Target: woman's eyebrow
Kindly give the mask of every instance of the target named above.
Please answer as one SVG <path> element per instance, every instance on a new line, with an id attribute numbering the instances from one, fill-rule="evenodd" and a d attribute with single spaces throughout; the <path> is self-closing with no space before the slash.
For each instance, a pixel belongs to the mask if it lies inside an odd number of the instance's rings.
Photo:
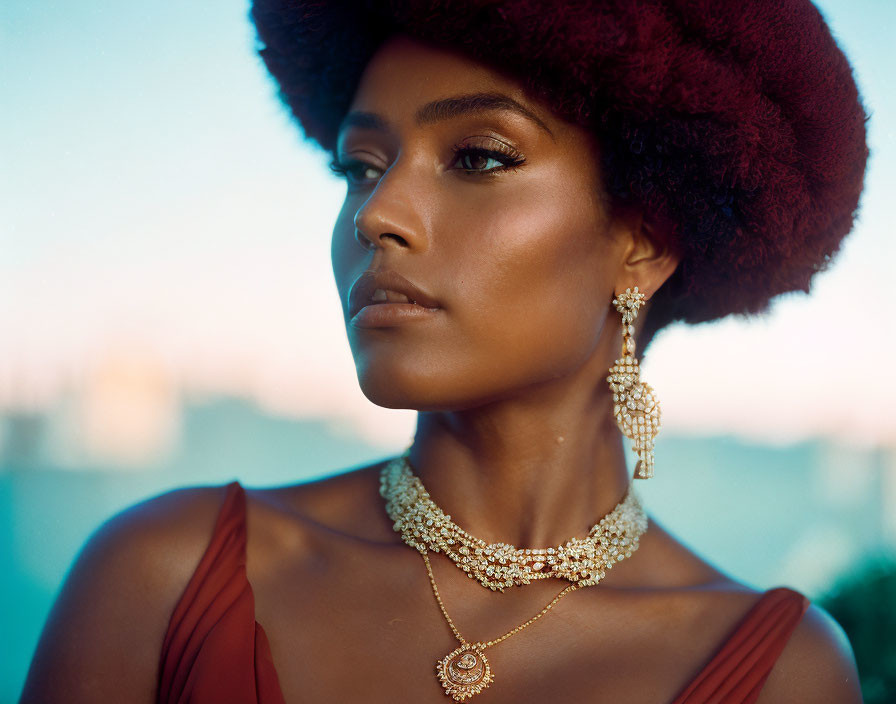
<path id="1" fill-rule="evenodd" d="M 509 96 L 500 93 L 480 92 L 447 97 L 433 101 L 422 106 L 415 112 L 415 124 L 419 126 L 453 118 L 458 116 L 496 110 L 511 111 L 530 120 L 554 139 L 554 135 L 545 123 L 530 110 Z M 388 121 L 376 112 L 352 111 L 347 114 L 339 125 L 338 134 L 350 127 L 388 131 L 389 127 Z"/>

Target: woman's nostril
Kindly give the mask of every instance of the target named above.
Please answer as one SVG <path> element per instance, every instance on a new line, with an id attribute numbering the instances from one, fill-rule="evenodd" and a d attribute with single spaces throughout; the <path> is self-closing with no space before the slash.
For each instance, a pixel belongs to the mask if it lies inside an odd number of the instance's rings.
<path id="1" fill-rule="evenodd" d="M 381 246 L 385 246 L 387 241 L 391 240 L 400 247 L 406 247 L 410 246 L 408 241 L 403 237 L 393 233 L 383 233 L 372 239 L 364 235 L 360 230 L 355 229 L 355 238 L 363 248 L 370 250 L 377 248 L 377 242 Z"/>
<path id="2" fill-rule="evenodd" d="M 393 239 L 399 245 L 404 247 L 408 247 L 408 242 L 402 237 L 392 233 L 386 233 L 380 236 L 381 240 L 386 238 Z"/>

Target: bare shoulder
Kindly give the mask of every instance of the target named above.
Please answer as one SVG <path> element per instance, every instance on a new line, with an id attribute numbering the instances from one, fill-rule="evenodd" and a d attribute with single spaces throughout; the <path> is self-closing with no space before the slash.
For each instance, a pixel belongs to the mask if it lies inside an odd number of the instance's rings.
<path id="1" fill-rule="evenodd" d="M 685 636 L 678 642 L 695 644 L 697 652 L 706 652 L 702 665 L 718 645 L 724 641 L 762 597 L 763 593 L 730 577 L 701 557 L 653 521 L 643 543 L 644 575 L 638 575 L 639 582 L 655 587 L 665 597 L 657 601 L 666 617 L 680 617 L 675 632 Z M 761 692 L 757 704 L 861 704 L 862 700 L 854 657 L 847 637 L 837 622 L 821 607 L 810 605 L 793 632 Z"/>
<path id="2" fill-rule="evenodd" d="M 759 699 L 759 704 L 772 704 L 797 701 L 807 704 L 861 704 L 862 698 L 855 661 L 849 641 L 839 624 L 822 608 L 813 604 L 807 609 L 772 671 Z"/>
<path id="3" fill-rule="evenodd" d="M 790 704 L 797 701 L 803 704 L 858 704 L 862 702 L 855 662 L 849 642 L 843 630 L 829 614 L 816 605 L 810 605 L 795 629 L 762 689 L 758 704 Z M 658 525 L 653 525 L 654 532 L 645 545 L 650 554 L 650 569 L 661 575 L 663 587 L 673 587 L 672 592 L 690 609 L 685 624 L 697 624 L 697 630 L 691 634 L 692 642 L 701 642 L 701 633 L 713 632 L 709 642 L 720 643 L 761 598 L 762 593 L 731 578 L 703 559 Z M 673 588 L 682 585 L 688 586 L 682 592 Z"/>
<path id="4" fill-rule="evenodd" d="M 45 625 L 22 694 L 21 702 L 154 702 L 160 650 L 170 615 L 207 547 L 225 494 L 225 486 L 177 489 L 131 506 L 103 523 L 86 542 L 70 570 Z"/>

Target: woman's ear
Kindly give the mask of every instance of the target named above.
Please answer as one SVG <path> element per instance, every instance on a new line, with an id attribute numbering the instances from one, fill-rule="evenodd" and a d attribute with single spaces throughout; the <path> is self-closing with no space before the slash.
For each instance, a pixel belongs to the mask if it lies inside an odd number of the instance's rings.
<path id="1" fill-rule="evenodd" d="M 626 243 L 614 290 L 618 293 L 637 286 L 649 299 L 675 271 L 681 259 L 681 254 L 671 247 L 670 227 L 645 219 L 642 213 L 633 211 L 621 216 L 618 225 L 622 230 L 619 234 L 623 237 Z"/>

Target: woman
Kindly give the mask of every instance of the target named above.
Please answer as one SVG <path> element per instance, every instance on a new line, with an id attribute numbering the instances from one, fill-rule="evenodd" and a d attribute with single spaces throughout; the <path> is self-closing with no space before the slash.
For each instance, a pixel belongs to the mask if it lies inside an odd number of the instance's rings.
<path id="1" fill-rule="evenodd" d="M 347 196 L 333 232 L 332 262 L 361 389 L 375 404 L 420 411 L 409 455 L 309 484 L 244 491 L 240 485 L 184 489 L 152 499 L 113 518 L 90 540 L 73 568 L 45 628 L 23 693 L 23 702 L 436 702 L 473 697 L 482 702 L 861 702 L 850 646 L 832 619 L 791 589 L 756 592 L 717 571 L 643 514 L 632 491 L 621 430 L 636 442 L 638 477 L 651 475 L 659 408 L 636 363 L 655 332 L 675 319 L 695 322 L 762 310 L 774 294 L 807 287 L 851 227 L 866 164 L 864 114 L 847 62 L 809 1 L 550 3 L 320 3 L 256 0 L 252 15 L 265 47 L 261 53 L 306 134 L 334 155 L 333 169 L 347 178 Z"/>

